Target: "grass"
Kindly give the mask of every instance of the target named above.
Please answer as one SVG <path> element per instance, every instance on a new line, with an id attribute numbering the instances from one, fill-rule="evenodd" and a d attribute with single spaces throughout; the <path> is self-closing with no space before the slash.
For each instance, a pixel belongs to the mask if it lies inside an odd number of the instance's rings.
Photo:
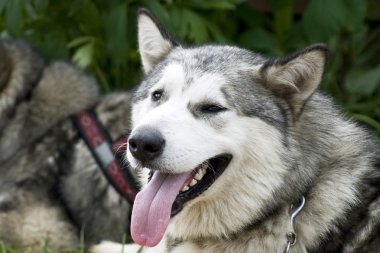
<path id="1" fill-rule="evenodd" d="M 28 253 L 28 251 L 22 251 L 20 250 L 16 247 L 6 246 L 4 242 L 2 241 L 0 241 L 0 253 Z M 54 252 L 45 244 L 43 245 L 41 245 L 41 252 L 44 253 L 61 253 L 63 252 Z M 80 249 L 72 251 L 64 251 L 63 253 L 83 253 L 85 252 L 84 247 L 81 246 Z M 140 248 L 137 253 L 142 253 L 144 247 L 140 247 Z M 124 251 L 124 245 L 122 249 L 121 253 Z"/>
<path id="2" fill-rule="evenodd" d="M 24 250 L 20 250 L 18 246 L 16 245 L 7 245 L 2 241 L 0 239 L 0 253 L 27 253 L 30 251 Z M 78 249 L 76 250 L 69 250 L 58 253 L 85 253 L 84 233 L 82 228 L 80 235 L 80 245 Z M 44 253 L 57 253 L 59 252 L 54 252 L 49 248 L 47 240 L 41 240 L 41 252 Z"/>
<path id="3" fill-rule="evenodd" d="M 0 241 L 0 253 L 27 253 L 30 251 L 18 249 L 20 248 L 16 246 L 11 246 L 7 245 L 2 241 Z M 59 253 L 57 252 L 53 252 L 48 246 L 48 243 L 44 242 L 42 242 L 41 245 L 41 252 L 44 253 Z M 80 246 L 80 248 L 78 250 L 70 251 L 59 252 L 60 253 L 84 253 L 85 251 L 83 246 Z"/>
<path id="4" fill-rule="evenodd" d="M 76 250 L 67 251 L 61 252 L 54 252 L 50 249 L 48 245 L 48 241 L 45 240 L 41 241 L 41 252 L 44 253 L 84 253 L 86 252 L 85 247 L 83 229 L 80 234 L 80 245 L 78 249 Z M 4 242 L 0 240 L 0 253 L 28 253 L 28 251 L 18 249 L 20 247 L 7 245 L 6 246 Z M 124 244 L 125 246 L 127 240 L 127 236 L 123 234 L 122 243 L 122 249 L 120 253 L 124 252 Z M 142 253 L 143 249 L 141 246 L 137 253 Z"/>

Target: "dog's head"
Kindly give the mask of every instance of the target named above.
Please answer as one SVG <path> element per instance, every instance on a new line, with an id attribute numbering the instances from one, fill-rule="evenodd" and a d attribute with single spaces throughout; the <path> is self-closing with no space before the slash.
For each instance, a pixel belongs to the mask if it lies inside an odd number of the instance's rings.
<path id="1" fill-rule="evenodd" d="M 139 46 L 145 77 L 135 94 L 132 115 L 133 128 L 128 145 L 127 157 L 132 166 L 139 168 L 148 168 L 151 172 L 150 181 L 137 196 L 132 217 L 132 236 L 137 243 L 152 246 L 160 241 L 170 221 L 169 231 L 180 237 L 187 238 L 228 236 L 263 215 L 266 207 L 270 205 L 274 195 L 281 196 L 281 189 L 291 169 L 295 169 L 297 154 L 290 149 L 288 134 L 290 126 L 295 127 L 305 102 L 314 92 L 321 80 L 326 58 L 326 48 L 322 45 L 315 45 L 282 59 L 268 59 L 246 50 L 229 46 L 210 45 L 197 47 L 185 47 L 177 43 L 154 17 L 145 10 L 141 10 L 138 17 L 138 32 Z"/>

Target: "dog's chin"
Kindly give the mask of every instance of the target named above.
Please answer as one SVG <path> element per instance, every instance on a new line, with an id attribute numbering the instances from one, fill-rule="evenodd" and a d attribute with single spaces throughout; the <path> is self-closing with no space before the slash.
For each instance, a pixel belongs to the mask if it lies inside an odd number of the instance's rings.
<path id="1" fill-rule="evenodd" d="M 171 213 L 171 217 L 173 217 L 180 212 L 184 208 L 184 204 L 194 199 L 200 195 L 208 189 L 219 177 L 223 173 L 230 163 L 233 157 L 231 154 L 221 154 L 208 159 L 193 169 L 194 175 L 183 188 L 178 195 L 175 200 L 172 206 Z M 155 170 L 150 170 L 149 182 L 155 172 Z"/>

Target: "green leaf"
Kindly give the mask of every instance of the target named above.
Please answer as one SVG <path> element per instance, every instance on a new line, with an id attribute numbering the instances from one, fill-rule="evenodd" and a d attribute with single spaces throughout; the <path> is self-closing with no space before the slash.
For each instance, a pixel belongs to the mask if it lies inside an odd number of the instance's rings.
<path id="1" fill-rule="evenodd" d="M 302 19 L 305 34 L 306 34 L 311 42 L 322 41 L 327 41 L 331 35 L 343 28 L 352 32 L 362 23 L 365 17 L 367 1 L 359 0 L 311 0 L 304 14 L 303 21 Z"/>
<path id="2" fill-rule="evenodd" d="M 70 8 L 68 13 L 70 17 L 71 16 L 76 15 L 78 11 L 80 11 L 83 7 L 84 9 L 85 3 L 86 5 L 87 0 L 72 0 L 70 3 Z"/>
<path id="3" fill-rule="evenodd" d="M 168 12 L 160 2 L 156 0 L 144 0 L 143 2 L 145 3 L 149 10 L 150 10 L 165 24 L 170 26 L 168 27 L 171 27 L 170 23 L 171 23 L 169 18 L 170 16 Z"/>
<path id="4" fill-rule="evenodd" d="M 291 28 L 293 23 L 293 4 L 294 4 L 293 0 L 272 0 L 272 4 L 274 8 L 274 28 L 278 41 L 282 44 L 284 43 Z"/>
<path id="5" fill-rule="evenodd" d="M 336 3 L 342 0 L 311 0 L 304 14 L 302 22 L 303 22 L 304 31 L 308 38 L 312 42 L 325 41 L 334 33 L 339 29 L 339 21 L 336 17 L 336 12 L 340 12 L 339 8 L 337 9 Z"/>
<path id="6" fill-rule="evenodd" d="M 336 13 L 336 14 L 341 26 L 347 29 L 348 31 L 353 32 L 359 27 L 364 20 L 366 15 L 367 5 L 367 1 L 359 0 L 342 0 L 338 1 L 335 1 L 341 4 L 337 7 L 341 10 L 340 11 Z M 334 0 L 329 2 L 335 2 Z"/>
<path id="7" fill-rule="evenodd" d="M 83 68 L 86 68 L 91 65 L 93 59 L 94 51 L 94 44 L 92 43 L 87 43 L 77 49 L 72 59 L 74 63 Z"/>
<path id="8" fill-rule="evenodd" d="M 303 28 L 301 22 L 297 22 L 293 24 L 291 28 L 288 32 L 287 38 L 285 42 L 286 53 L 287 52 L 293 52 L 309 45 L 309 44 L 306 37 L 303 32 Z"/>
<path id="9" fill-rule="evenodd" d="M 250 28 L 254 27 L 263 26 L 264 26 L 267 20 L 267 16 L 262 12 L 260 12 L 252 8 L 246 4 L 244 5 L 239 5 L 235 13 L 238 17 L 242 19 L 242 22 Z"/>
<path id="10" fill-rule="evenodd" d="M 38 17 L 37 13 L 36 13 L 35 9 L 29 1 L 25 1 L 24 4 L 24 9 L 27 17 L 33 19 L 37 19 Z"/>
<path id="11" fill-rule="evenodd" d="M 9 0 L 0 0 L 0 16 L 5 8 L 5 6 L 6 6 L 8 1 L 11 1 Z"/>
<path id="12" fill-rule="evenodd" d="M 99 11 L 93 2 L 88 0 L 84 4 L 82 8 L 78 10 L 75 14 L 75 19 L 78 23 L 81 30 L 86 33 L 96 33 L 101 31 L 102 25 L 102 19 Z"/>
<path id="13" fill-rule="evenodd" d="M 206 21 L 206 23 L 205 24 L 211 36 L 213 37 L 212 40 L 216 40 L 215 41 L 224 43 L 227 42 L 227 38 L 224 35 L 222 31 L 221 31 L 219 26 L 218 26 L 213 22 Z"/>
<path id="14" fill-rule="evenodd" d="M 376 89 L 376 88 L 380 87 L 380 66 L 377 66 L 377 67 L 369 69 L 355 69 L 350 72 L 349 73 L 346 78 L 346 86 L 348 90 L 352 93 L 354 93 L 366 95 L 371 95 Z"/>
<path id="15" fill-rule="evenodd" d="M 48 33 L 44 35 L 41 40 L 36 41 L 36 43 L 38 47 L 43 53 L 43 54 L 47 56 L 51 59 L 63 59 L 61 58 L 68 59 L 69 57 L 69 53 L 67 49 L 67 41 L 65 35 L 59 31 L 51 31 Z M 29 37 L 28 40 L 29 42 Z"/>
<path id="16" fill-rule="evenodd" d="M 10 248 L 10 247 L 5 245 L 3 241 L 0 240 L 0 253 L 17 253 L 21 251 L 19 250 L 18 249 L 14 247 L 15 248 Z"/>
<path id="17" fill-rule="evenodd" d="M 241 35 L 238 41 L 241 46 L 251 49 L 261 51 L 268 53 L 273 53 L 271 54 L 276 53 L 278 48 L 276 40 L 273 35 L 268 32 L 262 28 L 260 27 L 256 27 L 249 30 Z"/>
<path id="18" fill-rule="evenodd" d="M 123 4 L 116 5 L 109 11 L 104 15 L 104 25 L 106 46 L 108 51 L 111 55 L 116 61 L 116 62 L 120 63 L 125 61 L 127 57 L 127 12 L 126 3 L 121 3 Z"/>
<path id="19" fill-rule="evenodd" d="M 21 1 L 23 0 L 10 0 L 12 1 L 7 1 L 7 4 L 5 14 L 5 24 L 6 28 L 11 35 L 16 36 L 20 35 L 23 23 L 23 15 L 21 7 Z"/>
<path id="20" fill-rule="evenodd" d="M 95 38 L 90 36 L 82 36 L 84 37 L 80 37 L 76 38 L 68 43 L 67 46 L 69 48 L 74 48 L 79 46 L 85 43 L 89 43 L 91 41 L 95 40 Z"/>
<path id="21" fill-rule="evenodd" d="M 209 39 L 207 28 L 205 24 L 207 22 L 201 16 L 194 12 L 188 9 L 183 9 L 182 16 L 182 35 L 184 35 L 196 43 L 200 43 L 205 42 Z"/>
<path id="22" fill-rule="evenodd" d="M 175 6 L 173 6 L 173 9 L 172 7 L 169 13 L 168 11 L 170 23 L 168 25 L 168 29 L 172 31 L 176 31 L 176 35 L 181 28 L 182 13 L 182 9 L 178 8 Z"/>
<path id="23" fill-rule="evenodd" d="M 1 253 L 6 253 L 7 251 L 3 242 L 4 241 L 0 241 L 0 244 L 1 248 L 0 246 Z"/>
<path id="24" fill-rule="evenodd" d="M 35 7 L 38 12 L 42 11 L 46 8 L 47 8 L 49 4 L 49 0 L 35 0 L 34 3 L 35 3 Z"/>
<path id="25" fill-rule="evenodd" d="M 188 0 L 184 2 L 187 6 L 195 9 L 214 10 L 218 9 L 221 10 L 233 10 L 235 9 L 237 4 L 241 3 L 241 1 L 218 0 L 210 0 L 206 1 L 202 0 Z"/>

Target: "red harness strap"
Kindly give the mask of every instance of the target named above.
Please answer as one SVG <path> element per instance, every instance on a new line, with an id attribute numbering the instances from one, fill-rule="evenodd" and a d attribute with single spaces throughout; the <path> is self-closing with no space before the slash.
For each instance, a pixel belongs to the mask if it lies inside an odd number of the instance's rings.
<path id="1" fill-rule="evenodd" d="M 112 186 L 132 205 L 138 190 L 138 186 L 128 167 L 128 165 L 125 159 L 123 159 L 123 154 L 125 153 L 128 136 L 123 136 L 113 143 L 109 134 L 98 119 L 94 110 L 90 109 L 91 110 L 84 111 L 74 116 L 74 123 L 79 133 L 89 148 L 94 158 L 97 162 L 102 171 Z M 125 168 L 121 165 L 125 163 Z"/>

